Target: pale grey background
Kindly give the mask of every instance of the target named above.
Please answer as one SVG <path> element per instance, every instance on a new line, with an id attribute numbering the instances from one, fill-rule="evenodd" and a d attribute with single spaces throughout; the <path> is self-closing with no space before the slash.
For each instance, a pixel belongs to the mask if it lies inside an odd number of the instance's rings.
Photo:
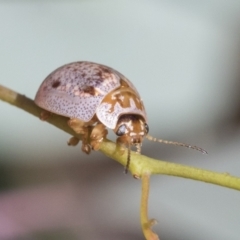
<path id="1" fill-rule="evenodd" d="M 146 106 L 151 134 L 156 137 L 186 142 L 201 146 L 210 152 L 207 156 L 196 151 L 144 141 L 143 154 L 158 158 L 240 176 L 239 86 L 240 8 L 240 1 L 207 0 L 202 1 L 146 0 L 89 0 L 87 1 L 0 1 L 0 46 L 1 84 L 33 98 L 42 80 L 52 71 L 65 63 L 82 60 L 94 61 L 113 67 L 129 78 L 139 90 Z M 0 102 L 1 116 L 0 141 L 0 169 L 2 190 L 0 194 L 0 239 L 143 239 L 139 221 L 140 182 L 122 174 L 124 168 L 97 152 L 86 157 L 78 148 L 67 147 L 68 135 L 8 104 Z M 153 228 L 160 236 L 162 240 L 197 239 L 238 240 L 240 233 L 240 192 L 194 181 L 164 176 L 154 176 L 151 181 L 150 216 L 156 218 L 160 223 Z M 112 133 L 111 138 L 116 139 Z"/>

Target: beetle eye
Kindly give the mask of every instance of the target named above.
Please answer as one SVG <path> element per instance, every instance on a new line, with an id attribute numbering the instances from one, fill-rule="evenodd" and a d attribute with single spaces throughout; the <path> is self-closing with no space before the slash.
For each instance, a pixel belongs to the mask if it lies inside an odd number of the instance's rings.
<path id="1" fill-rule="evenodd" d="M 126 130 L 126 126 L 124 124 L 122 125 L 118 128 L 118 129 L 116 133 L 116 135 L 121 136 L 125 134 Z"/>
<path id="2" fill-rule="evenodd" d="M 145 130 L 147 134 L 149 131 L 149 127 L 145 122 Z"/>

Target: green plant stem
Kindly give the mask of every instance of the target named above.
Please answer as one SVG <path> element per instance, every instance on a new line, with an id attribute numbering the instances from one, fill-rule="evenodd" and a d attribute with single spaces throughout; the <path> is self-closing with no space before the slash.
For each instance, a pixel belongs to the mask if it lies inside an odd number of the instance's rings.
<path id="1" fill-rule="evenodd" d="M 234 189 L 240 190 L 240 178 L 234 177 L 228 174 L 224 173 L 218 173 L 179 164 L 172 163 L 154 159 L 138 154 L 134 152 L 131 152 L 131 162 L 129 167 L 129 171 L 137 178 L 141 178 L 145 173 L 152 174 L 161 174 L 187 178 L 191 179 L 210 183 Z M 0 99 L 13 105 L 35 116 L 39 117 L 43 110 L 37 106 L 35 104 L 32 100 L 7 88 L 0 85 Z M 106 139 L 102 143 L 100 147 L 100 151 L 111 158 L 117 161 L 125 167 L 127 156 L 126 150 L 124 154 L 120 154 L 116 150 L 116 144 Z M 53 114 L 51 116 L 47 121 L 48 122 L 73 136 L 74 136 L 80 139 L 82 137 L 75 133 L 67 124 L 67 118 Z"/>
<path id="2" fill-rule="evenodd" d="M 159 174 L 168 175 L 186 178 L 214 184 L 230 188 L 237 190 L 240 190 L 240 178 L 234 177 L 226 173 L 219 173 L 202 169 L 169 162 L 153 159 L 143 155 L 138 154 L 134 152 L 131 152 L 131 161 L 129 169 L 134 176 L 140 179 L 144 173 Z M 117 161 L 123 165 L 126 163 L 127 152 L 120 156 L 115 150 L 115 144 L 111 142 L 105 141 L 101 146 L 101 151 L 106 155 Z"/>
<path id="3" fill-rule="evenodd" d="M 158 235 L 154 233 L 151 229 L 152 226 L 156 224 L 156 220 L 153 219 L 149 220 L 148 217 L 148 200 L 149 196 L 150 180 L 150 174 L 146 173 L 145 172 L 142 176 L 141 181 L 142 179 L 142 188 L 141 205 L 140 212 L 141 224 L 142 230 L 144 235 L 147 240 L 159 240 L 159 239 Z"/>

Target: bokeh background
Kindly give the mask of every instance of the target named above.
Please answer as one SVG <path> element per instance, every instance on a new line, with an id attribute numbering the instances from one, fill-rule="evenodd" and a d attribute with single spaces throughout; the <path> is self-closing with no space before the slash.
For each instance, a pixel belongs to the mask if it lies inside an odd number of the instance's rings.
<path id="1" fill-rule="evenodd" d="M 155 137 L 185 142 L 203 147 L 210 153 L 206 156 L 194 150 L 144 141 L 143 154 L 156 158 L 240 176 L 240 6 L 240 1 L 208 0 L 199 1 L 151 0 L 109 0 L 55 1 L 0 1 L 0 46 L 1 84 L 33 98 L 40 84 L 49 73 L 61 65 L 75 61 L 86 60 L 100 63 L 113 67 L 129 78 L 139 90 L 147 109 L 150 131 Z M 144 239 L 140 227 L 139 212 L 141 181 L 133 180 L 130 174 L 124 175 L 122 166 L 96 151 L 89 156 L 82 153 L 79 147 L 68 147 L 66 143 L 70 136 L 26 113 L 0 101 L 1 119 L 0 140 L 0 240 L 70 239 L 99 240 L 112 239 Z M 238 240 L 240 235 L 240 192 L 200 182 L 168 176 L 152 176 L 148 214 L 160 223 L 153 228 L 160 236 L 162 240 L 212 239 L 223 240 L 227 239 Z M 110 138 L 114 140 L 115 136 L 110 133 Z"/>

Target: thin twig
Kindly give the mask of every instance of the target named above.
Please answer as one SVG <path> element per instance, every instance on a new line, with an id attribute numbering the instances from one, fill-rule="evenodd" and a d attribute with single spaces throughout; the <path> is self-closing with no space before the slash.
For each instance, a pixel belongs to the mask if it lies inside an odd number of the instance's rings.
<path id="1" fill-rule="evenodd" d="M 144 235 L 147 240 L 160 240 L 157 234 L 152 231 L 152 226 L 156 224 L 157 221 L 154 219 L 148 219 L 148 200 L 149 196 L 150 180 L 150 174 L 148 173 L 144 173 L 142 176 L 142 188 L 141 203 L 140 214 L 141 220 L 141 224 L 142 230 Z"/>
<path id="2" fill-rule="evenodd" d="M 134 152 L 131 152 L 131 162 L 129 167 L 129 171 L 136 177 L 141 178 L 143 174 L 147 172 L 151 174 L 160 174 L 169 175 L 191 179 L 214 184 L 230 188 L 237 190 L 240 190 L 240 178 L 234 177 L 229 174 L 225 173 L 218 173 L 179 164 L 172 163 L 155 159 L 150 158 L 143 155 L 138 154 Z M 39 117 L 42 109 L 35 105 L 35 103 L 30 99 L 7 88 L 0 85 L 0 99 L 13 105 L 29 113 Z M 126 166 L 127 152 L 126 150 L 124 154 L 120 154 L 116 150 L 116 144 L 106 139 L 102 143 L 100 147 L 100 151 L 111 158 L 117 161 L 124 166 Z M 67 124 L 67 118 L 53 114 L 47 121 L 48 122 L 73 136 L 74 136 L 80 139 L 81 137 L 72 130 Z"/>

